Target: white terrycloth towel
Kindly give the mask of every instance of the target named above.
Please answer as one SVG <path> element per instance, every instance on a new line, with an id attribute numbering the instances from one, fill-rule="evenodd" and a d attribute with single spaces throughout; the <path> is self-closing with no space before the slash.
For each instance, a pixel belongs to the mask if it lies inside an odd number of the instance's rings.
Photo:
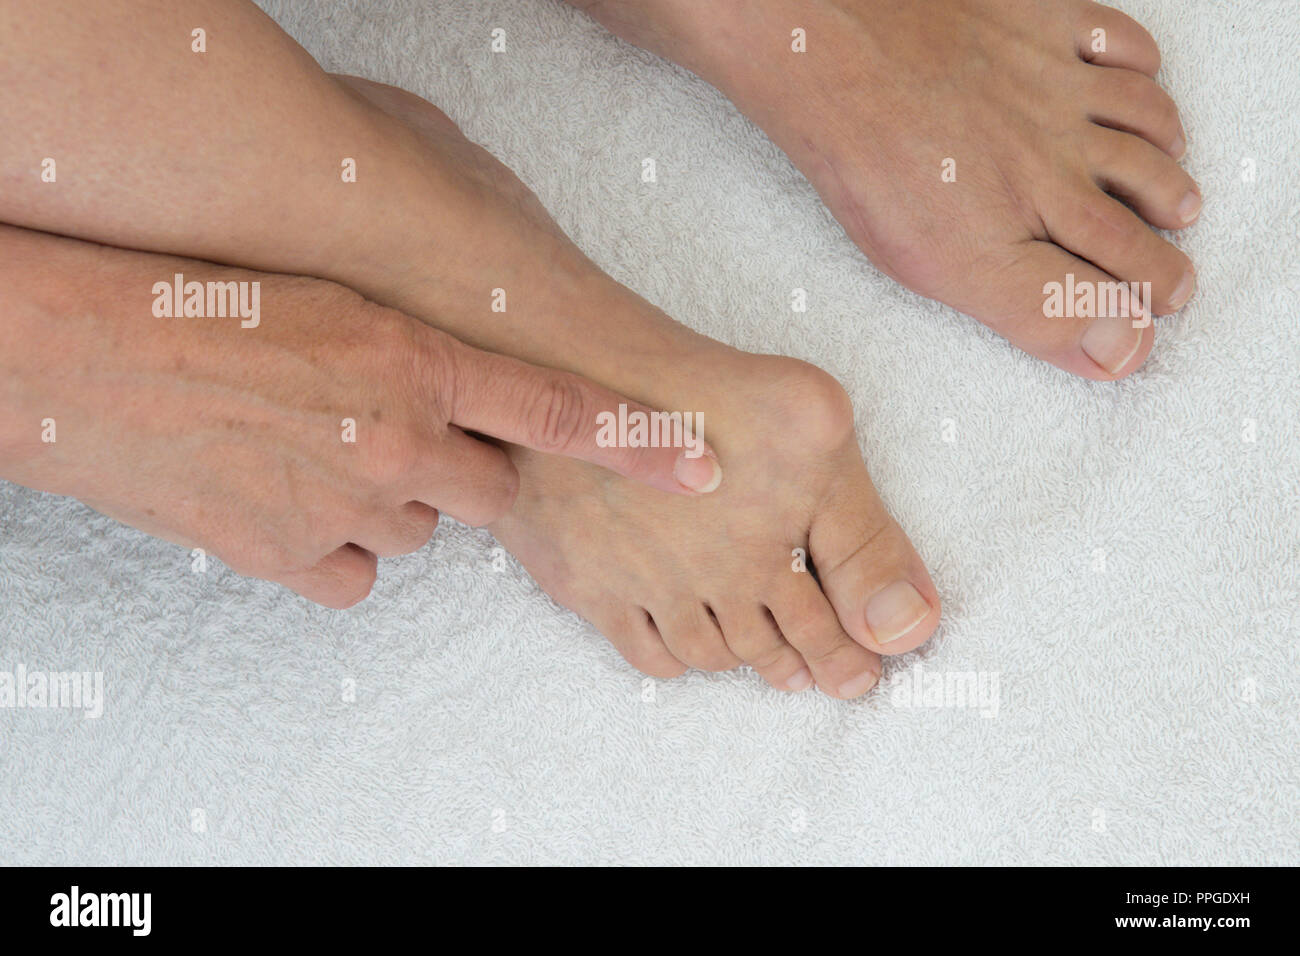
<path id="1" fill-rule="evenodd" d="M 927 561 L 946 605 L 943 626 L 924 650 L 887 664 L 885 686 L 860 703 L 775 693 L 749 672 L 644 682 L 590 626 L 553 604 L 486 533 L 446 522 L 429 548 L 382 564 L 374 596 L 351 612 L 331 612 L 214 564 L 193 574 L 188 552 L 116 524 L 76 502 L 0 485 L 0 670 L 102 672 L 104 716 L 39 708 L 0 709 L 0 863 L 599 862 L 1300 864 L 1297 677 L 1300 421 L 1297 338 L 1299 23 L 1291 0 L 1124 1 L 1163 46 L 1162 81 L 1180 103 L 1190 145 L 1186 163 L 1207 196 L 1202 220 L 1179 240 L 1199 267 L 1198 295 L 1182 314 L 1159 322 L 1147 365 L 1121 384 L 1082 382 L 1018 352 L 978 324 L 883 278 L 853 246 L 788 160 L 719 94 L 684 71 L 624 44 L 556 0 L 273 0 L 265 9 L 329 68 L 398 84 L 433 100 L 523 178 L 584 250 L 613 275 L 691 326 L 743 348 L 792 354 L 828 368 L 853 394 L 863 450 L 883 497 Z M 809 290 L 808 312 L 790 313 L 793 288 Z M 640 180 L 645 157 L 656 160 L 657 184 Z M 493 29 L 506 30 L 507 52 L 490 51 Z"/>

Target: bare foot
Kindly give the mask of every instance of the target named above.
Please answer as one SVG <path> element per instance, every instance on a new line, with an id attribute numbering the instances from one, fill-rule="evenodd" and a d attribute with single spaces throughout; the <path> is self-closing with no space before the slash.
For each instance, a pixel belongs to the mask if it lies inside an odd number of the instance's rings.
<path id="1" fill-rule="evenodd" d="M 1161 58 L 1147 31 L 1121 12 L 1086 0 L 761 0 L 571 0 L 624 38 L 677 61 L 717 86 L 772 137 L 808 177 L 850 236 L 879 268 L 908 287 L 976 317 L 1024 350 L 1081 376 L 1108 381 L 1139 368 L 1151 348 L 1150 316 L 1091 312 L 1081 299 L 1071 318 L 1045 315 L 1050 284 L 1150 283 L 1149 310 L 1161 315 L 1181 308 L 1192 295 L 1195 274 L 1188 258 L 1149 227 L 1181 229 L 1195 220 L 1202 206 L 1199 188 L 1177 163 L 1186 146 L 1176 107 L 1153 79 Z"/>
<path id="2" fill-rule="evenodd" d="M 491 529 L 555 599 L 595 623 L 635 667 L 654 676 L 675 676 L 689 666 L 717 671 L 748 663 L 778 689 L 801 690 L 814 683 L 826 693 L 845 698 L 862 695 L 880 679 L 880 655 L 910 651 L 929 637 L 939 621 L 939 600 L 923 563 L 876 493 L 861 458 L 847 394 L 825 372 L 793 359 L 742 353 L 690 332 L 602 273 L 562 236 L 533 196 L 491 156 L 464 140 L 446 117 L 420 98 L 392 88 L 346 77 L 342 82 L 424 137 L 430 163 L 447 168 L 429 181 L 476 184 L 438 196 L 443 221 L 475 224 L 471 233 L 442 241 L 436 281 L 419 278 L 420 243 L 409 240 L 389 282 L 373 282 L 367 291 L 476 345 L 589 375 L 655 407 L 703 416 L 703 434 L 726 466 L 723 485 L 706 498 L 677 500 L 579 463 L 511 448 L 522 479 L 514 510 Z M 494 286 L 508 295 L 505 311 L 493 313 L 486 307 Z"/>
<path id="3" fill-rule="evenodd" d="M 703 411 L 707 436 L 726 464 L 726 481 L 712 496 L 675 502 L 587 466 L 571 467 L 562 459 L 520 451 L 513 456 L 522 477 L 517 506 L 492 530 L 555 599 L 593 621 L 635 667 L 654 676 L 674 677 L 688 666 L 721 671 L 747 662 L 778 689 L 802 690 L 811 682 L 836 697 L 856 697 L 880 679 L 879 653 L 902 653 L 922 644 L 938 624 L 939 601 L 924 565 L 880 500 L 863 465 L 847 396 L 829 375 L 796 360 L 747 354 L 716 346 L 685 351 L 665 374 L 672 377 L 664 391 L 680 398 L 675 407 Z"/>

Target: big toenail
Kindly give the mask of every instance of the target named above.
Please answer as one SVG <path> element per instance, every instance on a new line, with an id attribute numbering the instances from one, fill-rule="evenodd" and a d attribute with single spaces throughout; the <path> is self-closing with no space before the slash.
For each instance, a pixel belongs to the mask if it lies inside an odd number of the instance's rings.
<path id="1" fill-rule="evenodd" d="M 1178 214 L 1183 224 L 1189 224 L 1197 218 L 1202 208 L 1202 198 L 1194 191 L 1190 191 L 1183 198 L 1178 208 Z"/>
<path id="2" fill-rule="evenodd" d="M 862 695 L 876 685 L 879 676 L 869 670 L 857 677 L 845 682 L 838 688 L 838 695 L 843 698 L 854 698 Z"/>
<path id="3" fill-rule="evenodd" d="M 678 482 L 688 489 L 703 495 L 712 492 L 719 486 L 722 479 L 722 472 L 717 460 L 707 454 L 692 457 L 684 450 L 678 457 L 674 467 L 674 476 Z"/>
<path id="4" fill-rule="evenodd" d="M 883 644 L 893 641 L 909 632 L 930 613 L 930 606 L 911 583 L 901 580 L 893 583 L 875 594 L 868 603 L 866 611 L 867 624 L 876 643 Z"/>
<path id="5" fill-rule="evenodd" d="M 806 668 L 802 668 L 786 681 L 786 685 L 789 690 L 795 692 L 800 692 L 807 689 L 812 683 L 813 679 L 810 671 Z"/>
<path id="6" fill-rule="evenodd" d="M 1127 316 L 1107 316 L 1095 320 L 1085 332 L 1080 343 L 1082 350 L 1097 364 L 1111 374 L 1116 374 L 1128 363 L 1141 346 L 1143 333 L 1141 327 L 1134 328 L 1134 320 Z"/>

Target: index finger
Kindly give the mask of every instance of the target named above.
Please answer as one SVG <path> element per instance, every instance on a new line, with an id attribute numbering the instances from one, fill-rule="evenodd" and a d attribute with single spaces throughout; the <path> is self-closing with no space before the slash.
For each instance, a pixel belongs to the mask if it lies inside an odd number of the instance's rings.
<path id="1" fill-rule="evenodd" d="M 598 465 L 630 479 L 670 493 L 694 495 L 713 492 L 721 482 L 723 472 L 711 447 L 703 440 L 703 413 L 657 411 L 572 373 L 531 365 L 513 358 L 471 348 L 458 342 L 451 410 L 452 424 L 546 453 L 564 455 Z"/>

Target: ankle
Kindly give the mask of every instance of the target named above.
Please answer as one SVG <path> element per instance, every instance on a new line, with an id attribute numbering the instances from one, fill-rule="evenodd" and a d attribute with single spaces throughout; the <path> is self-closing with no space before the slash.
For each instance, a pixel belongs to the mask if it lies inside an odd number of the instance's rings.
<path id="1" fill-rule="evenodd" d="M 678 322 L 586 261 L 585 269 L 566 271 L 532 303 L 522 308 L 504 325 L 502 337 L 511 341 L 510 353 L 535 363 L 579 373 L 636 399 L 667 408 L 698 390 L 701 381 L 712 381 L 719 366 L 737 353 L 729 347 L 700 334 Z"/>

